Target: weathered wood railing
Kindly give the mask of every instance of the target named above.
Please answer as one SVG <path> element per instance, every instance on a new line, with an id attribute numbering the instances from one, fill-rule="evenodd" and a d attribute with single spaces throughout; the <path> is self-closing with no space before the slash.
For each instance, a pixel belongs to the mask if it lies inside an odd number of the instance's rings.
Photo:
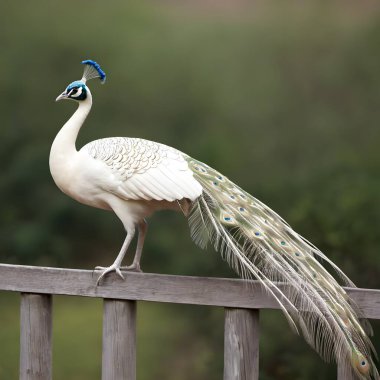
<path id="1" fill-rule="evenodd" d="M 52 295 L 63 295 L 96 297 L 104 299 L 103 330 L 102 380 L 136 380 L 136 300 L 215 306 L 225 307 L 225 331 L 224 380 L 257 380 L 259 376 L 259 309 L 277 309 L 278 305 L 263 289 L 259 283 L 252 281 L 249 285 L 243 280 L 132 273 L 125 273 L 125 281 L 113 275 L 108 276 L 100 286 L 96 286 L 97 275 L 93 271 L 25 266 L 0 265 L 0 290 L 21 292 L 20 372 L 20 380 L 50 380 L 52 376 Z M 360 289 L 346 289 L 368 319 L 380 319 L 380 290 Z M 344 368 L 338 367 L 338 380 L 348 380 L 356 377 L 344 373 Z"/>

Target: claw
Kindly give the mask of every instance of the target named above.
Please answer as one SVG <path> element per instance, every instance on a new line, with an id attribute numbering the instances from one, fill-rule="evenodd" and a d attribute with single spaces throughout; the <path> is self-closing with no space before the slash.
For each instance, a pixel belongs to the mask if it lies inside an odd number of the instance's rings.
<path id="1" fill-rule="evenodd" d="M 105 276 L 105 275 L 114 271 L 117 275 L 119 275 L 124 281 L 125 279 L 122 273 L 121 272 L 120 267 L 117 266 L 113 264 L 109 267 L 96 266 L 95 270 L 102 270 L 102 272 L 99 277 L 97 281 L 97 286 L 99 285 L 101 281 Z"/>

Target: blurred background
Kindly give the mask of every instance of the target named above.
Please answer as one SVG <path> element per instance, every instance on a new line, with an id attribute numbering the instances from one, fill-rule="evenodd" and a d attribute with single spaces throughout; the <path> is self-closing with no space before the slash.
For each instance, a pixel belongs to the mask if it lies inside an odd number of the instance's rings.
<path id="1" fill-rule="evenodd" d="M 0 171 L 0 263 L 83 268 L 89 269 L 112 262 L 124 239 L 123 227 L 114 214 L 80 205 L 61 193 L 51 180 L 48 164 L 50 146 L 57 132 L 77 107 L 71 103 L 53 103 L 68 83 L 82 76 L 82 59 L 90 58 L 99 62 L 107 73 L 107 83 L 103 86 L 93 80 L 90 85 L 94 98 L 93 109 L 79 137 L 78 147 L 93 139 L 111 136 L 143 137 L 173 146 L 213 166 L 282 215 L 292 226 L 326 253 L 361 287 L 380 288 L 380 234 L 380 131 L 379 127 L 380 63 L 380 7 L 378 1 L 242 1 L 226 0 L 192 1 L 97 1 L 85 2 L 43 0 L 31 2 L 17 1 L 0 3 Z M 138 379 L 215 380 L 223 378 L 223 309 L 141 303 L 138 312 Z M 54 379 L 89 380 L 100 378 L 102 303 L 96 300 L 55 296 L 54 319 Z M 202 252 L 191 242 L 186 221 L 181 215 L 163 212 L 152 217 L 142 263 L 145 272 L 208 276 L 235 276 L 214 251 Z M 335 379 L 335 366 L 326 364 L 297 336 L 292 333 L 280 312 L 261 312 L 261 380 Z M 0 379 L 16 379 L 18 370 L 19 299 L 17 294 L 0 293 Z M 380 324 L 375 322 L 374 345 L 380 351 Z"/>

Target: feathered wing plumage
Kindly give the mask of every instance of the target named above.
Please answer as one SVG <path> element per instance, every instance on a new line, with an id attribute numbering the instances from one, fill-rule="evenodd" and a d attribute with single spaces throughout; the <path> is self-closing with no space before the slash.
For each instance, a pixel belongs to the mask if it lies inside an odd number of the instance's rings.
<path id="1" fill-rule="evenodd" d="M 321 264 L 322 260 L 327 261 L 335 270 L 346 285 L 355 286 L 344 273 L 316 248 L 299 235 L 276 213 L 230 181 L 223 175 L 206 165 L 191 158 L 186 158 L 196 180 L 203 186 L 203 193 L 193 204 L 189 216 L 189 221 L 192 237 L 199 246 L 205 247 L 209 241 L 243 278 L 255 278 L 261 282 L 266 290 L 276 299 L 292 327 L 303 335 L 308 343 L 326 360 L 345 361 L 351 365 L 360 379 L 378 379 L 379 375 L 372 359 L 372 353 L 376 355 L 368 336 L 373 333 L 367 320 L 362 319 L 359 311 L 336 280 Z"/>
<path id="2" fill-rule="evenodd" d="M 136 200 L 151 200 L 172 202 L 182 199 L 195 200 L 202 192 L 202 186 L 194 178 L 182 153 L 175 149 L 168 146 L 147 140 L 136 138 L 114 137 L 95 140 L 85 145 L 80 151 L 88 153 L 93 158 L 107 165 L 110 170 L 117 175 L 108 190 L 123 199 Z"/>

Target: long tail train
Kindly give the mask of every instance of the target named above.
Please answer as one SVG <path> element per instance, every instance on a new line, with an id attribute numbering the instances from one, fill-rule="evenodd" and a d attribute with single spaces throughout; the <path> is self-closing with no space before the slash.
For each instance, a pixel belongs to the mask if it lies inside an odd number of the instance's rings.
<path id="1" fill-rule="evenodd" d="M 205 191 L 193 204 L 189 216 L 189 223 L 193 240 L 204 249 L 210 241 L 238 274 L 247 279 L 255 278 L 260 281 L 268 292 L 276 299 L 292 327 L 303 335 L 308 343 L 327 361 L 346 362 L 348 370 L 351 365 L 359 379 L 378 379 L 379 375 L 371 355 L 376 354 L 368 335 L 372 335 L 372 330 L 370 325 L 334 278 L 319 262 L 323 260 L 331 265 L 346 285 L 355 286 L 342 271 L 314 246 L 299 235 L 279 216 L 269 208 L 230 181 L 223 175 L 206 165 L 189 157 L 187 162 Z"/>

